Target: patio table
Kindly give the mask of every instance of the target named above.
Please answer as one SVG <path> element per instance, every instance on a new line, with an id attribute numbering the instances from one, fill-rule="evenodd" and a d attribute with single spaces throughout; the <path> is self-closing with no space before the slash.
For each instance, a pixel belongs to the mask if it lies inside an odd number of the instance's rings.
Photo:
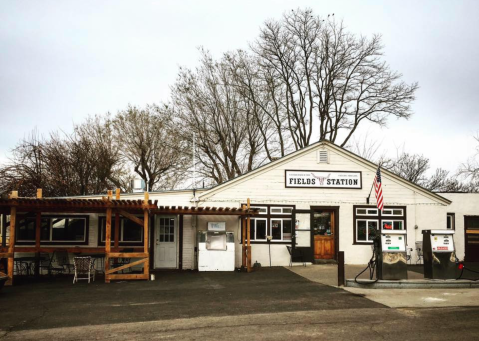
<path id="1" fill-rule="evenodd" d="M 46 257 L 27 256 L 24 256 L 20 257 L 16 257 L 14 258 L 14 262 L 17 262 L 25 265 L 26 275 L 29 276 L 31 275 L 32 271 L 32 265 L 38 260 L 44 260 L 45 258 Z"/>
<path id="2" fill-rule="evenodd" d="M 104 273 L 105 269 L 104 264 L 105 258 L 105 254 L 99 253 L 97 254 L 89 254 L 85 256 L 90 256 L 94 261 L 94 266 L 95 270 L 100 272 Z M 98 268 L 97 262 L 98 260 L 99 266 Z"/>

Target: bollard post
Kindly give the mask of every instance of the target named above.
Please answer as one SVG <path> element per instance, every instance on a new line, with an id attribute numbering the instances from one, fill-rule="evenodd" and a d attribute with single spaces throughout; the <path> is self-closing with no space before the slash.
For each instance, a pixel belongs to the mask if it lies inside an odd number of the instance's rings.
<path id="1" fill-rule="evenodd" d="M 338 254 L 338 286 L 344 286 L 345 284 L 345 272 L 344 255 L 344 251 L 339 251 Z"/>

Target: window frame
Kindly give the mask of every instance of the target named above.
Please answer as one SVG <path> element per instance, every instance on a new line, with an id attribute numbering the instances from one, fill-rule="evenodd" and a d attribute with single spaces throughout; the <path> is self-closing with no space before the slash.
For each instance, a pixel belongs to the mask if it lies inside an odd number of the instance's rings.
<path id="1" fill-rule="evenodd" d="M 369 240 L 368 228 L 369 222 L 376 222 L 378 227 L 380 226 L 379 223 L 381 222 L 377 219 L 359 218 L 360 219 L 356 219 L 355 238 L 356 242 L 360 244 L 370 244 L 374 241 L 373 240 Z M 359 229 L 358 228 L 358 223 L 361 221 L 365 221 L 366 223 L 366 240 L 363 241 L 358 239 L 358 233 Z"/>
<path id="2" fill-rule="evenodd" d="M 374 241 L 358 241 L 358 232 L 357 221 L 364 220 L 378 220 L 378 229 L 381 230 L 383 225 L 383 221 L 388 221 L 392 222 L 397 221 L 402 221 L 403 225 L 402 231 L 407 231 L 407 206 L 385 206 L 383 210 L 402 210 L 402 215 L 393 215 L 388 214 L 384 215 L 376 206 L 370 205 L 353 205 L 353 245 L 371 245 Z M 357 209 L 376 209 L 377 211 L 377 215 L 357 214 Z"/>
<path id="3" fill-rule="evenodd" d="M 255 221 L 255 228 L 254 235 L 254 239 L 250 239 L 251 243 L 253 241 L 267 241 L 268 231 L 268 219 L 265 217 L 254 217 L 256 218 L 251 218 L 251 221 Z M 265 221 L 265 230 L 266 228 L 265 238 L 263 239 L 257 239 L 257 226 L 256 221 L 259 221 L 257 220 L 264 221 Z"/>
<path id="4" fill-rule="evenodd" d="M 449 230 L 456 231 L 455 230 L 455 213 L 449 212 L 448 212 L 446 216 L 448 221 L 450 218 L 451 220 L 451 228 L 449 229 L 447 227 L 447 222 L 446 225 L 446 229 Z"/>
<path id="5" fill-rule="evenodd" d="M 76 245 L 88 245 L 89 241 L 90 215 L 60 215 L 62 214 L 55 215 L 49 214 L 47 215 L 41 215 L 41 220 L 49 219 L 49 239 L 47 240 L 40 238 L 40 246 L 41 245 L 63 245 L 67 246 Z M 53 228 L 52 219 L 56 218 L 65 219 L 67 224 L 69 219 L 84 219 L 84 228 L 83 241 L 75 241 L 57 240 L 53 240 Z M 16 223 L 15 240 L 16 245 L 33 245 L 36 243 L 36 239 L 30 240 L 23 240 L 19 239 L 19 225 Z M 36 216 L 29 214 L 21 214 L 16 217 L 23 217 L 28 218 L 33 220 L 34 229 L 36 230 Z M 18 221 L 23 218 L 19 218 Z M 41 238 L 41 230 L 40 232 L 40 236 Z"/>
<path id="6" fill-rule="evenodd" d="M 287 218 L 271 217 L 269 227 L 270 225 L 270 229 L 269 232 L 271 233 L 266 235 L 273 236 L 272 231 L 272 221 L 275 220 L 281 221 L 281 227 L 280 225 L 281 235 L 281 239 L 273 239 L 272 237 L 271 241 L 272 243 L 283 242 L 291 242 L 292 238 L 293 231 L 292 218 L 292 217 Z M 284 239 L 284 233 L 283 226 L 284 228 L 284 223 L 282 223 L 286 220 L 291 222 L 291 239 L 287 240 Z"/>
<path id="7" fill-rule="evenodd" d="M 402 222 L 404 226 L 404 220 L 400 219 L 388 219 L 389 216 L 385 217 L 387 218 L 381 220 L 381 231 L 383 228 L 383 223 L 386 222 L 392 222 L 392 227 L 391 231 L 397 231 L 399 230 L 394 230 L 394 222 Z M 404 230 L 404 227 L 403 229 L 400 230 Z"/>
<path id="8" fill-rule="evenodd" d="M 251 218 L 251 220 L 256 219 L 266 219 L 266 236 L 272 236 L 271 229 L 271 219 L 286 219 L 291 221 L 291 240 L 284 240 L 283 235 L 283 228 L 281 225 L 281 240 L 275 239 L 277 240 L 272 239 L 270 243 L 273 244 L 291 244 L 294 238 L 295 229 L 294 220 L 296 207 L 295 205 L 263 204 L 253 204 L 249 204 L 251 208 L 267 208 L 267 213 L 261 213 L 257 216 Z M 268 244 L 267 239 L 250 239 L 251 244 Z M 282 209 L 281 213 L 272 213 L 271 210 L 273 208 L 280 208 Z M 284 208 L 291 209 L 291 213 L 282 213 Z M 243 236 L 242 227 L 241 230 L 241 237 L 240 244 L 242 244 Z M 241 225 L 245 218 L 240 219 Z M 246 205 L 244 202 L 241 206 Z M 256 236 L 256 228 L 255 230 L 255 238 Z"/>
<path id="9" fill-rule="evenodd" d="M 124 234 L 124 221 L 130 220 L 120 215 L 120 231 L 119 246 L 143 246 L 144 242 L 144 230 L 145 229 L 141 228 L 141 241 L 122 241 Z M 98 217 L 98 246 L 105 246 L 106 242 L 103 236 L 103 221 L 106 221 L 106 217 L 107 216 L 103 215 Z M 115 216 L 112 215 L 112 223 L 111 227 L 113 232 L 115 227 L 114 222 Z M 141 219 L 143 219 L 144 216 L 134 215 Z M 114 245 L 114 237 L 111 240 L 111 245 Z M 152 220 L 154 219 L 150 219 L 150 225 Z M 106 222 L 105 225 L 106 228 Z"/>

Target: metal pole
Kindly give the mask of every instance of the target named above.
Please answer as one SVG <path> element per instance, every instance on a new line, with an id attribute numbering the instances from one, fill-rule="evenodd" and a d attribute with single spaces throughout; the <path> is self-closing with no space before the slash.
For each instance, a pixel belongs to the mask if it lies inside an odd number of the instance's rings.
<path id="1" fill-rule="evenodd" d="M 345 268 L 344 251 L 339 251 L 338 254 L 338 286 L 344 286 L 345 284 Z"/>

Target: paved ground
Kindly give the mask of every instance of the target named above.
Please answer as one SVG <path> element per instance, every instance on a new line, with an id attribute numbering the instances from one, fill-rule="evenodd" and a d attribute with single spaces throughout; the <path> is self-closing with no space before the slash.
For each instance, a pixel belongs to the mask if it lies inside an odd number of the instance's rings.
<path id="1" fill-rule="evenodd" d="M 479 306 L 479 289 L 375 289 L 345 288 L 346 291 L 359 295 L 386 306 L 396 308 L 404 307 L 413 308 L 454 307 L 464 307 Z M 317 265 L 305 267 L 293 267 L 288 269 L 308 279 L 319 283 L 333 286 L 337 285 L 337 265 L 331 264 Z M 408 270 L 408 279 L 423 279 L 423 266 L 410 266 Z M 354 278 L 366 266 L 358 265 L 347 265 L 345 268 L 346 278 Z M 465 278 L 477 278 L 478 273 L 467 272 L 463 273 Z M 467 267 L 475 271 L 479 268 L 479 264 L 468 264 Z M 359 278 L 365 279 L 369 278 L 367 273 L 363 273 Z"/>
<path id="2" fill-rule="evenodd" d="M 234 272 L 228 273 L 170 272 L 157 273 L 157 281 L 144 282 L 118 282 L 107 285 L 99 281 L 89 284 L 83 282 L 73 285 L 69 279 L 59 278 L 52 282 L 19 285 L 5 288 L 0 292 L 0 306 L 9 308 L 0 310 L 1 329 L 9 331 L 29 329 L 68 327 L 96 324 L 105 324 L 213 316 L 226 316 L 280 312 L 289 312 L 314 310 L 377 308 L 381 305 L 340 289 L 314 283 L 283 268 L 265 268 L 260 271 L 248 274 Z"/>
<path id="3" fill-rule="evenodd" d="M 284 268 L 266 268 L 254 273 L 227 273 L 165 272 L 157 274 L 157 280 L 152 282 L 121 282 L 106 284 L 99 281 L 91 284 L 81 283 L 72 285 L 69 278 L 33 284 L 29 283 L 4 288 L 0 293 L 0 340 L 108 340 L 195 339 L 222 340 L 226 339 L 307 340 L 320 338 L 325 340 L 428 339 L 443 340 L 452 339 L 465 340 L 477 338 L 479 334 L 479 307 L 464 307 L 425 309 L 392 309 L 357 294 L 309 280 Z M 317 266 L 309 266 L 310 271 L 323 271 Z"/>

